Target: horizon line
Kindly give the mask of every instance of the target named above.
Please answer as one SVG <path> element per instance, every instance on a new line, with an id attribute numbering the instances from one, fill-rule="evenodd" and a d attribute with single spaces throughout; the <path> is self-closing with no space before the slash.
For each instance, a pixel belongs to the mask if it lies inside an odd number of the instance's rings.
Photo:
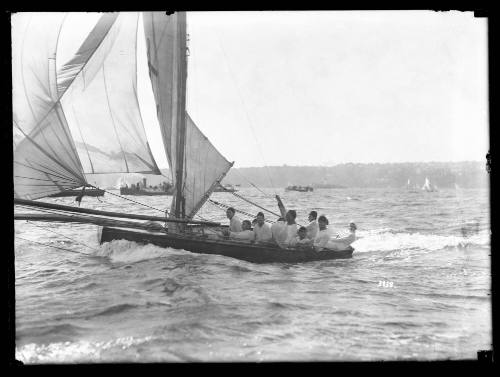
<path id="1" fill-rule="evenodd" d="M 285 167 L 332 167 L 342 165 L 346 165 L 350 164 L 355 165 L 371 165 L 375 164 L 384 165 L 407 164 L 447 164 L 470 163 L 487 163 L 486 156 L 484 160 L 472 160 L 450 161 L 415 161 L 393 162 L 349 162 L 331 163 L 327 163 L 315 165 L 290 165 L 286 164 L 276 165 L 249 166 L 235 166 L 231 169 L 256 168 L 262 168 Z M 169 169 L 169 167 L 159 167 L 159 169 Z"/>

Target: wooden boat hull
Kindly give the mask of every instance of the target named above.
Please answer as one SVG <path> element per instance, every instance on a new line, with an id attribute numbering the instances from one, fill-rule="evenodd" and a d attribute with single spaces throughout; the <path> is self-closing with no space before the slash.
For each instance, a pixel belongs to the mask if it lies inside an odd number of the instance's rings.
<path id="1" fill-rule="evenodd" d="M 48 197 L 75 197 L 81 194 L 83 190 L 79 189 L 72 189 L 70 190 L 66 190 L 62 192 L 51 195 Z M 85 196 L 93 197 L 104 196 L 105 191 L 100 189 L 86 189 L 84 193 L 84 197 Z"/>
<path id="2" fill-rule="evenodd" d="M 354 250 L 352 247 L 341 251 L 322 251 L 318 252 L 311 250 L 298 250 L 282 249 L 276 246 L 262 246 L 262 245 L 218 239 L 210 239 L 206 236 L 188 234 L 184 235 L 142 231 L 133 231 L 119 228 L 103 227 L 100 236 L 100 244 L 121 239 L 135 242 L 141 244 L 153 244 L 160 247 L 168 247 L 178 249 L 183 249 L 194 253 L 213 254 L 221 255 L 247 261 L 254 263 L 297 263 L 322 260 L 341 259 L 351 258 Z"/>

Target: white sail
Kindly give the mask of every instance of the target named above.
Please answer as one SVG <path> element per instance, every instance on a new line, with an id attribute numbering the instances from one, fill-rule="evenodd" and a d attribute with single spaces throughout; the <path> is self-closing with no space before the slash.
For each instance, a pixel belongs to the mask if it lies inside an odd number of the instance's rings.
<path id="1" fill-rule="evenodd" d="M 226 159 L 217 150 L 199 129 L 188 115 L 187 118 L 187 125 L 184 170 L 184 187 L 183 194 L 185 202 L 185 213 L 188 218 L 194 216 L 208 198 L 209 194 L 213 191 L 232 166 L 233 164 Z"/>
<path id="2" fill-rule="evenodd" d="M 12 87 L 14 158 L 14 196 L 20 198 L 35 199 L 47 196 L 68 189 L 84 185 L 86 181 L 66 120 L 58 99 L 56 69 L 56 54 L 60 31 L 65 17 L 64 13 L 18 13 L 12 15 L 11 23 L 12 29 Z"/>
<path id="3" fill-rule="evenodd" d="M 170 167 L 176 166 L 175 159 L 177 150 L 176 147 L 176 126 L 178 115 L 178 104 L 181 94 L 179 90 L 181 70 L 178 49 L 179 40 L 178 29 L 178 13 L 168 16 L 163 12 L 144 12 L 143 16 L 144 30 L 149 72 L 156 104 L 157 115 L 160 125 L 163 142 Z M 171 169 L 173 174 L 175 180 L 175 169 Z"/>
<path id="4" fill-rule="evenodd" d="M 76 55 L 59 70 L 59 77 L 63 78 L 58 90 L 65 92 L 61 100 L 75 143 L 85 173 L 148 173 L 161 174 L 151 153 L 144 129 L 137 96 L 137 31 L 139 14 L 134 12 L 125 12 L 118 15 L 115 21 L 111 15 L 105 16 L 91 32 Z"/>
<path id="5" fill-rule="evenodd" d="M 425 181 L 425 182 L 423 186 L 422 185 L 422 190 L 424 190 L 428 191 L 430 188 L 429 180 L 426 176 Z"/>
<path id="6" fill-rule="evenodd" d="M 178 204 L 182 208 L 177 215 L 190 218 L 195 214 L 230 168 L 232 164 L 223 157 L 197 127 L 185 111 L 185 86 L 186 82 L 185 41 L 185 14 L 178 13 L 168 16 L 163 12 L 148 12 L 143 15 L 149 71 L 157 108 L 157 113 L 162 133 L 165 150 L 173 177 L 173 182 L 176 188 L 180 186 L 180 190 L 176 190 L 172 203 L 172 213 Z M 181 161 L 178 156 L 183 156 Z M 176 174 L 182 172 L 180 176 Z"/>

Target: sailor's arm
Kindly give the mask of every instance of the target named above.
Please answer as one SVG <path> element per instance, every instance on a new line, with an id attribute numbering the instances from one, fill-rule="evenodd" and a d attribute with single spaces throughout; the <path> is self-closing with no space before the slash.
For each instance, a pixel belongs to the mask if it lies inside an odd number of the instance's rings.
<path id="1" fill-rule="evenodd" d="M 285 207 L 280 198 L 279 195 L 276 195 L 276 198 L 278 202 L 278 206 L 280 210 L 281 215 L 283 218 L 284 220 L 286 217 L 286 211 Z"/>

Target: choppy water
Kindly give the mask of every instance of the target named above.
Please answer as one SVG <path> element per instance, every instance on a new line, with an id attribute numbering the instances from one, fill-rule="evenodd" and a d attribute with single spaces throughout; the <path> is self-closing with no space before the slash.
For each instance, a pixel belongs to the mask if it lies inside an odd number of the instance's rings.
<path id="1" fill-rule="evenodd" d="M 478 350 L 491 349 L 490 244 L 489 191 L 480 189 L 442 190 L 436 193 L 409 193 L 399 190 L 319 189 L 311 193 L 285 192 L 278 190 L 288 208 L 297 208 L 299 223 L 306 223 L 307 212 L 314 209 L 330 218 L 330 227 L 343 231 L 350 220 L 357 222 L 359 239 L 352 245 L 356 248 L 352 259 L 304 263 L 258 265 L 221 256 L 196 254 L 185 251 L 138 245 L 126 240 L 98 246 L 96 226 L 39 223 L 15 222 L 16 236 L 79 252 L 74 253 L 37 244 L 16 238 L 15 262 L 16 336 L 16 358 L 26 363 L 212 361 L 294 361 L 475 359 Z M 84 197 L 82 207 L 155 214 L 159 213 L 106 194 L 102 200 Z M 256 209 L 227 193 L 215 193 L 213 199 L 253 213 Z M 244 189 L 240 193 L 272 209 L 277 208 L 273 199 L 253 189 Z M 226 221 L 224 211 L 207 203 L 199 215 L 206 219 Z M 158 208 L 166 208 L 170 199 L 166 197 L 133 197 Z M 65 204 L 73 202 L 71 198 L 49 200 Z M 70 240 L 49 231 L 69 236 Z"/>

